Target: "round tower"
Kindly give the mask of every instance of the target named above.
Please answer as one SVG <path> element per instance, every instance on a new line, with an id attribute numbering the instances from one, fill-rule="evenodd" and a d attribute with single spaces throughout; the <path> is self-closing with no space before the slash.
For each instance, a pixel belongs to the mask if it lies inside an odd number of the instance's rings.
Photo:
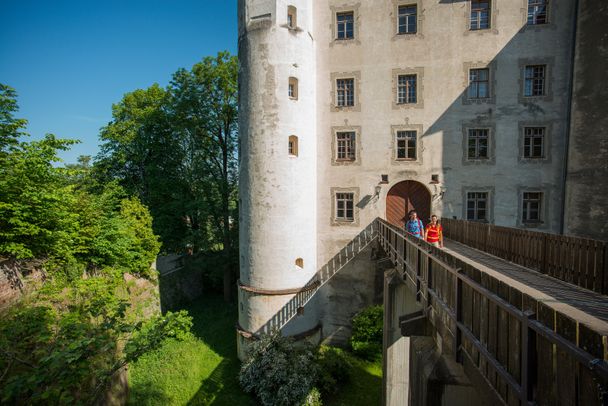
<path id="1" fill-rule="evenodd" d="M 240 203 L 240 264 L 238 341 L 240 358 L 244 357 L 247 344 L 253 335 L 281 328 L 284 335 L 318 339 L 320 335 L 318 311 L 314 296 L 309 301 L 307 292 L 300 291 L 310 283 L 317 270 L 316 227 L 317 176 L 316 113 L 315 46 L 312 33 L 312 0 L 238 0 L 240 73 L 239 71 Z"/>

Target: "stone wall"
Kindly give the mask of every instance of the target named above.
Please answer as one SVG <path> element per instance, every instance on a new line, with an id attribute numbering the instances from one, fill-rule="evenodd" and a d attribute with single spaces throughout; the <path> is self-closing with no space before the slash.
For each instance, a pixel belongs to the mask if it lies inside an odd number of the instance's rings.
<path id="1" fill-rule="evenodd" d="M 606 78 L 608 63 L 608 3 L 604 1 L 590 0 L 579 0 L 579 5 L 574 70 L 574 79 L 567 178 L 566 187 L 565 233 L 590 238 L 608 240 L 608 82 Z"/>

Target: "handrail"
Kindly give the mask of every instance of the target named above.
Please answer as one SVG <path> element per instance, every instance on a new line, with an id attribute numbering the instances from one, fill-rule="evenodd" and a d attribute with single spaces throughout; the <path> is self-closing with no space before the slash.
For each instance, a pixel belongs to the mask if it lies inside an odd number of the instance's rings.
<path id="1" fill-rule="evenodd" d="M 462 337 L 466 338 L 470 344 L 494 369 L 517 396 L 523 404 L 531 403 L 533 392 L 531 388 L 538 382 L 533 382 L 535 363 L 531 358 L 535 351 L 536 337 L 545 339 L 560 350 L 565 352 L 574 360 L 606 384 L 608 380 L 608 363 L 569 341 L 554 330 L 554 326 L 548 326 L 535 319 L 535 313 L 518 308 L 475 280 L 461 269 L 467 267 L 479 272 L 483 272 L 469 265 L 455 267 L 445 262 L 442 258 L 448 258 L 451 263 L 459 264 L 458 259 L 406 233 L 401 229 L 379 218 L 379 241 L 397 267 L 402 266 L 404 276 L 414 283 L 418 298 L 423 304 L 423 311 L 432 323 L 431 309 L 435 307 L 449 317 L 456 329 L 452 331 L 454 347 L 453 352 L 457 360 L 461 361 L 460 353 L 464 351 L 469 358 L 473 359 L 463 347 Z M 474 292 L 504 311 L 521 325 L 521 336 L 519 340 L 520 361 L 519 380 L 514 376 L 507 366 L 502 365 L 497 358 L 464 321 L 462 306 L 465 292 Z M 454 304 L 447 303 L 432 282 L 434 272 L 443 272 L 452 276 L 453 283 Z M 419 263 L 417 255 L 412 261 L 407 256 L 407 246 L 420 253 L 429 263 L 423 271 L 424 264 Z M 474 310 L 470 310 L 470 317 L 473 317 Z"/>

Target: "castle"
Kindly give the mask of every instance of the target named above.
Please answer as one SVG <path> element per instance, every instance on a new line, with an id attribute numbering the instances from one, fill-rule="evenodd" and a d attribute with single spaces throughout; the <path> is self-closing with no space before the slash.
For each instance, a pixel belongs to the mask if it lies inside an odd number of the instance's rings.
<path id="1" fill-rule="evenodd" d="M 594 50 L 593 28 L 586 27 L 586 37 L 579 41 L 582 20 L 576 0 L 239 0 L 240 118 L 240 239 L 239 340 L 241 347 L 287 304 L 320 268 L 377 216 L 402 225 L 408 211 L 415 208 L 425 224 L 430 214 L 558 233 L 567 231 L 599 238 L 607 234 L 606 205 L 608 190 L 605 135 L 605 102 L 597 107 L 581 94 L 594 84 L 582 74 L 592 62 Z M 342 341 L 347 334 L 340 313 L 352 315 L 358 305 L 339 298 L 346 296 L 330 289 L 311 299 L 283 329 L 285 335 Z M 341 282 L 351 296 L 364 295 L 355 286 L 366 270 L 360 269 Z M 591 6 L 606 7 L 598 2 L 580 0 Z M 590 6 L 583 14 L 593 14 Z"/>

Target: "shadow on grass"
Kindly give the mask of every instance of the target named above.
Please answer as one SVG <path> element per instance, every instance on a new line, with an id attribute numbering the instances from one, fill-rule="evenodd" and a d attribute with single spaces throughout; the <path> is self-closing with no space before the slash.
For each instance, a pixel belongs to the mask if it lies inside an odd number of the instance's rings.
<path id="1" fill-rule="evenodd" d="M 349 382 L 340 387 L 336 393 L 329 396 L 322 401 L 325 406 L 380 406 L 382 402 L 382 394 L 381 361 L 370 362 L 359 359 L 351 354 L 349 358 L 353 368 Z"/>

